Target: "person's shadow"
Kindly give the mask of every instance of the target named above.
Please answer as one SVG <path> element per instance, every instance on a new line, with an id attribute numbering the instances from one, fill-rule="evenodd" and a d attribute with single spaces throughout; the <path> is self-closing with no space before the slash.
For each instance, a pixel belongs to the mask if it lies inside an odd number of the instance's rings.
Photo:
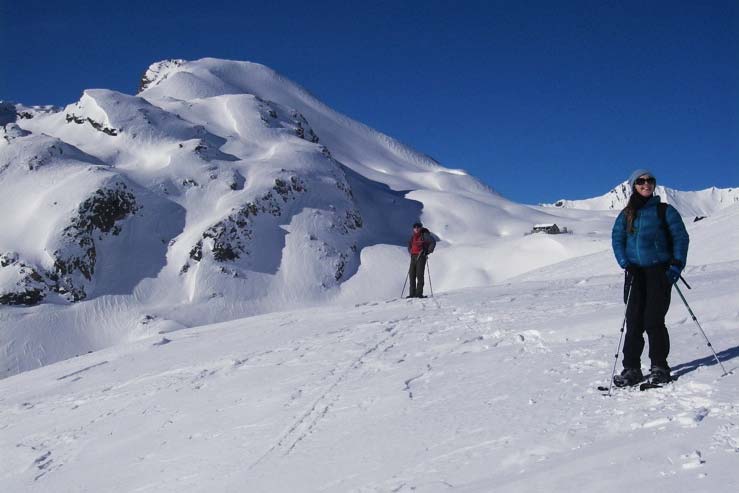
<path id="1" fill-rule="evenodd" d="M 691 372 L 702 366 L 713 366 L 717 365 L 716 359 L 712 355 L 702 358 L 680 364 L 672 368 L 672 375 L 675 380 L 683 375 Z M 718 359 L 723 363 L 734 358 L 739 357 L 739 346 L 736 346 L 717 353 Z M 735 369 L 729 369 L 728 372 L 730 373 Z"/>

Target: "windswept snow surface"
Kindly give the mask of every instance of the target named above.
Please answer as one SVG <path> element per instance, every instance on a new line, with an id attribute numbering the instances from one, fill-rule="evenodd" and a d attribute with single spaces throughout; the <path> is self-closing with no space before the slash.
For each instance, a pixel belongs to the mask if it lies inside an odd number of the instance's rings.
<path id="1" fill-rule="evenodd" d="M 739 458 L 739 346 L 737 341 L 739 260 L 691 266 L 685 272 L 694 289 L 685 293 L 730 374 L 724 377 L 685 308 L 675 296 L 668 318 L 672 341 L 670 361 L 678 380 L 665 388 L 646 391 L 615 389 L 610 398 L 595 388 L 609 381 L 623 313 L 621 275 L 602 273 L 600 265 L 611 260 L 603 252 L 545 268 L 540 274 L 498 285 L 439 294 L 435 299 L 383 301 L 272 314 L 157 335 L 0 380 L 0 490 L 5 491 L 271 491 L 525 492 L 544 491 L 735 491 L 739 486 L 736 465 Z"/>

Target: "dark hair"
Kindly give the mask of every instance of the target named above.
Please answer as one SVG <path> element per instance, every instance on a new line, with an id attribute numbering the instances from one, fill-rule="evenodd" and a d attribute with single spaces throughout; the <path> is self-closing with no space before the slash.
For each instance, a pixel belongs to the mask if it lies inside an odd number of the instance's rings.
<path id="1" fill-rule="evenodd" d="M 413 228 L 417 228 L 415 227 L 421 228 L 423 227 L 422 223 L 418 222 L 416 222 L 413 224 Z"/>
<path id="2" fill-rule="evenodd" d="M 634 187 L 632 187 L 632 192 L 628 202 L 623 211 L 625 215 L 626 221 L 626 229 L 627 233 L 633 233 L 634 231 L 633 225 L 637 210 L 639 206 L 637 202 L 639 201 L 639 197 L 638 193 Z"/>

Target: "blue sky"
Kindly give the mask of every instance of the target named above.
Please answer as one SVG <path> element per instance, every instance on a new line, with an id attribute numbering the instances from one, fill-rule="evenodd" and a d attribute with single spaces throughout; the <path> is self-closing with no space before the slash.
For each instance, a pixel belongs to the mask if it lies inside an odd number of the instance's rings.
<path id="1" fill-rule="evenodd" d="M 266 2 L 232 1 L 70 1 L 0 0 L 0 98 L 28 104 L 66 104 L 76 101 L 83 89 L 101 87 L 133 94 L 147 65 L 163 58 L 194 59 L 207 56 L 262 62 L 302 85 L 333 108 L 386 133 L 439 160 L 445 167 L 464 168 L 512 200 L 533 203 L 601 195 L 625 178 L 635 167 L 651 167 L 662 184 L 685 190 L 739 186 L 739 1 L 692 1 L 386 1 Z"/>

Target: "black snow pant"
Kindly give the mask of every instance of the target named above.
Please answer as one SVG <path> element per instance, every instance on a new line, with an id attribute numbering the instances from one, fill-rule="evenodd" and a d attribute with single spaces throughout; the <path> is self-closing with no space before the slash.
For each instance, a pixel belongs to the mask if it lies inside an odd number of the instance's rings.
<path id="1" fill-rule="evenodd" d="M 630 295 L 626 313 L 627 328 L 625 338 L 623 354 L 623 368 L 641 368 L 641 356 L 645 343 L 643 335 L 646 330 L 649 344 L 649 356 L 652 366 L 658 366 L 668 369 L 667 358 L 670 347 L 669 335 L 665 323 L 665 317 L 670 306 L 672 285 L 666 277 L 666 265 L 662 264 L 637 269 L 633 276 Z"/>
<path id="2" fill-rule="evenodd" d="M 409 270 L 408 274 L 410 290 L 409 295 L 412 297 L 418 297 L 423 296 L 424 280 L 424 275 L 426 263 L 426 255 L 422 254 L 415 255 L 411 255 Z"/>

